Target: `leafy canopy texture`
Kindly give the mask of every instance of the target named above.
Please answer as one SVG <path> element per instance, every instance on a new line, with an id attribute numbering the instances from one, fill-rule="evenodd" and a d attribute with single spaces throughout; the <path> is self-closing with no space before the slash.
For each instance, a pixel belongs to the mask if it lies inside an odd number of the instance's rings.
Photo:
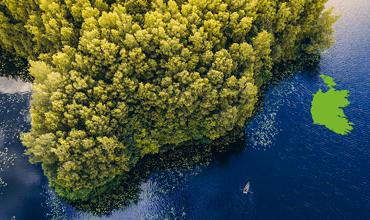
<path id="1" fill-rule="evenodd" d="M 98 189 L 109 183 L 117 176 L 130 170 L 146 154 L 155 154 L 169 147 L 189 143 L 211 143 L 226 136 L 235 129 L 241 130 L 254 112 L 261 86 L 270 81 L 273 67 L 282 63 L 302 59 L 303 55 L 317 55 L 331 44 L 332 23 L 336 22 L 330 11 L 324 11 L 324 0 L 118 0 L 1 0 L 0 5 L 0 44 L 3 49 L 30 60 L 30 74 L 35 78 L 31 106 L 32 130 L 21 138 L 33 163 L 41 163 L 46 175 L 59 194 L 70 199 L 85 199 L 98 193 Z"/>

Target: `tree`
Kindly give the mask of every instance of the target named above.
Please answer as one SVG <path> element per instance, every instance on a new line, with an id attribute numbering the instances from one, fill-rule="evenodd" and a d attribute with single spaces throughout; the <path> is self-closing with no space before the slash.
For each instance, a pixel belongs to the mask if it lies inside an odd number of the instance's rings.
<path id="1" fill-rule="evenodd" d="M 248 119 L 253 115 L 261 87 L 271 80 L 273 67 L 279 64 L 302 59 L 307 55 L 317 55 L 331 44 L 332 23 L 336 20 L 329 11 L 323 13 L 325 0 L 288 0 L 284 1 L 270 0 L 129 0 L 119 1 L 59 0 L 23 1 L 3 0 L 0 4 L 0 45 L 6 50 L 30 60 L 30 72 L 35 79 L 31 108 L 32 130 L 23 136 L 23 141 L 32 162 L 41 163 L 46 175 L 59 194 L 71 200 L 79 199 L 84 200 L 99 193 L 97 189 L 110 183 L 115 177 L 132 169 L 144 155 L 159 153 L 172 146 L 183 145 L 187 143 L 213 143 L 228 136 L 231 132 L 242 130 Z"/>

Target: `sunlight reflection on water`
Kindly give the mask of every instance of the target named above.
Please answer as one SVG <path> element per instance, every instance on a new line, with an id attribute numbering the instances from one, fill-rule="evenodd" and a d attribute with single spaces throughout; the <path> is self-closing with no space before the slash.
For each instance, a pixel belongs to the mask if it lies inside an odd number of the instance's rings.
<path id="1" fill-rule="evenodd" d="M 19 80 L 11 79 L 9 79 L 5 77 L 0 77 L 0 93 L 7 94 L 26 93 L 30 93 L 32 88 L 32 84 L 30 83 L 26 83 Z"/>

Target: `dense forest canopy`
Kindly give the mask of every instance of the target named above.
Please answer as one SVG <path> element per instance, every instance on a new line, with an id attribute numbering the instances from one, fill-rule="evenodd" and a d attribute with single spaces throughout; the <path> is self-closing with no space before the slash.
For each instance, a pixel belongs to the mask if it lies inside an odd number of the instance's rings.
<path id="1" fill-rule="evenodd" d="M 332 24 L 336 21 L 329 11 L 324 11 L 325 0 L 96 0 L 1 0 L 0 5 L 0 45 L 4 50 L 30 60 L 30 73 L 34 78 L 33 94 L 31 107 L 32 130 L 21 138 L 33 163 L 41 163 L 45 173 L 58 194 L 70 200 L 85 200 L 97 194 L 117 176 L 132 169 L 143 156 L 188 143 L 198 143 L 209 144 L 227 136 L 233 131 L 241 131 L 254 112 L 261 87 L 271 80 L 273 67 L 317 55 L 332 44 Z"/>

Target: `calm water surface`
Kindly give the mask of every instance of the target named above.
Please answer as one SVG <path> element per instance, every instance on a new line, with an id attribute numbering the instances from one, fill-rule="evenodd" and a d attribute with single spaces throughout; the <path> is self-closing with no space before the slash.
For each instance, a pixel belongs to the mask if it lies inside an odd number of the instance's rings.
<path id="1" fill-rule="evenodd" d="M 230 219 L 370 219 L 370 0 L 331 0 L 329 5 L 335 7 L 336 13 L 342 15 L 341 19 L 336 25 L 336 45 L 324 54 L 320 67 L 322 72 L 335 78 L 339 88 L 349 89 L 351 105 L 345 111 L 350 120 L 355 124 L 353 132 L 347 136 L 339 136 L 322 127 L 313 125 L 310 113 L 310 105 L 313 93 L 325 86 L 316 73 L 302 72 L 269 89 L 263 109 L 246 128 L 247 135 L 246 148 L 238 154 L 226 155 L 207 167 L 199 167 L 197 171 L 176 175 L 169 171 L 154 174 L 145 182 L 141 184 L 140 201 L 124 209 L 115 211 L 111 216 L 102 218 L 95 217 L 87 213 L 79 213 L 68 205 L 61 202 L 47 186 L 47 180 L 42 174 L 39 166 L 30 165 L 23 153 L 24 149 L 19 141 L 19 133 L 29 129 L 29 113 L 30 85 L 19 81 L 0 78 L 0 159 L 6 163 L 0 163 L 0 175 L 7 186 L 0 182 L 0 219 L 9 219 L 13 216 L 20 220 L 45 219 Z M 254 193 L 247 196 L 243 195 L 241 190 L 247 181 L 251 181 L 251 189 Z"/>

